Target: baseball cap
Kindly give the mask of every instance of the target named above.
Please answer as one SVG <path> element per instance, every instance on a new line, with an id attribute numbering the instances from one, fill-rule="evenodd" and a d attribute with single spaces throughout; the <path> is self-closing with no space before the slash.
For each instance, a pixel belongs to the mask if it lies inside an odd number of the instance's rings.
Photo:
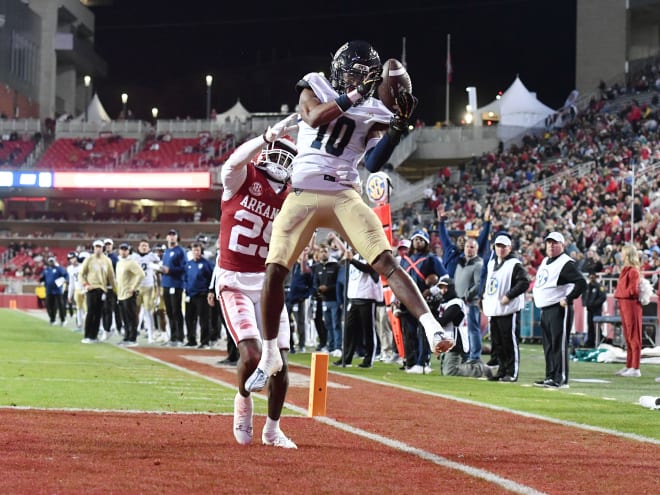
<path id="1" fill-rule="evenodd" d="M 119 249 L 130 249 L 130 245 L 127 243 L 124 242 L 119 245 Z"/>
<path id="2" fill-rule="evenodd" d="M 500 235 L 495 238 L 494 244 L 496 245 L 498 244 L 506 246 L 511 246 L 512 244 L 510 237 L 509 237 L 505 235 Z"/>
<path id="3" fill-rule="evenodd" d="M 407 239 L 403 239 L 398 243 L 397 248 L 410 248 L 411 244 L 411 241 Z"/>
<path id="4" fill-rule="evenodd" d="M 74 251 L 67 253 L 67 259 L 77 258 L 78 254 Z"/>
<path id="5" fill-rule="evenodd" d="M 178 238 L 178 234 L 177 230 L 173 229 L 170 229 L 167 233 L 167 235 L 176 235 Z"/>
<path id="6" fill-rule="evenodd" d="M 415 231 L 411 237 L 410 240 L 411 241 L 418 237 L 421 238 L 428 244 L 430 243 L 430 240 L 427 232 L 423 230 L 419 230 Z"/>
<path id="7" fill-rule="evenodd" d="M 51 256 L 47 258 L 47 262 L 50 263 L 54 263 L 56 262 L 56 258 L 52 256 Z"/>
<path id="8" fill-rule="evenodd" d="M 550 233 L 546 236 L 544 240 L 546 241 L 548 240 L 552 240 L 559 243 L 564 244 L 565 242 L 564 236 L 560 233 L 555 231 Z"/>
<path id="9" fill-rule="evenodd" d="M 93 246 L 96 247 L 104 247 L 104 242 L 101 240 L 96 240 L 93 242 Z"/>
<path id="10" fill-rule="evenodd" d="M 445 275 L 441 277 L 438 282 L 438 285 L 450 285 L 454 282 L 453 281 L 449 275 Z"/>
<path id="11" fill-rule="evenodd" d="M 112 239 L 108 238 L 105 238 L 103 242 L 105 246 L 107 244 L 114 245 L 114 243 Z"/>

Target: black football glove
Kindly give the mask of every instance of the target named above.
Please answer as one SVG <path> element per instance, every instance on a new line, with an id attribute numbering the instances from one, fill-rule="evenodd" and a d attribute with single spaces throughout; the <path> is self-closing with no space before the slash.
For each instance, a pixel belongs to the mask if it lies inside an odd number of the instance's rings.
<path id="1" fill-rule="evenodd" d="M 418 98 L 407 92 L 402 92 L 395 98 L 396 110 L 390 121 L 390 129 L 399 135 L 408 133 L 409 120 L 418 102 Z"/>
<path id="2" fill-rule="evenodd" d="M 375 90 L 382 80 L 381 71 L 380 69 L 370 71 L 367 75 L 358 85 L 356 89 L 359 94 L 364 98 L 371 96 Z"/>

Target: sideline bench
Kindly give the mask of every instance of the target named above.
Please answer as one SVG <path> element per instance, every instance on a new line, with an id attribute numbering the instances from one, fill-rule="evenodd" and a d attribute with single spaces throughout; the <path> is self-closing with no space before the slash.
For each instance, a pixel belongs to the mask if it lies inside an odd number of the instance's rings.
<path id="1" fill-rule="evenodd" d="M 602 338 L 602 326 L 606 324 L 611 324 L 614 328 L 614 336 L 613 340 L 616 345 L 625 346 L 625 341 L 623 334 L 620 316 L 615 316 L 608 315 L 604 316 L 595 316 L 593 319 L 596 329 L 596 340 L 595 344 L 597 348 Z M 650 341 L 652 346 L 656 346 L 658 340 L 657 336 L 658 326 L 658 316 L 642 316 L 642 346 L 644 346 L 644 340 L 646 339 Z M 653 326 L 652 332 L 644 331 L 647 326 Z"/>

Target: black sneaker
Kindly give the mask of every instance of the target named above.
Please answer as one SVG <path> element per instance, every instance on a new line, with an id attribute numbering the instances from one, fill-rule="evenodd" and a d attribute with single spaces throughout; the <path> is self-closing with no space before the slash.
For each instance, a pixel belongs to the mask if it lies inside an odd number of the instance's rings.
<path id="1" fill-rule="evenodd" d="M 195 342 L 188 342 L 183 346 L 186 347 L 197 347 L 197 343 Z"/>
<path id="2" fill-rule="evenodd" d="M 340 360 L 335 361 L 331 364 L 334 366 L 343 367 L 352 367 L 352 363 L 348 362 L 342 362 L 341 358 Z"/>
<path id="3" fill-rule="evenodd" d="M 487 377 L 488 381 L 499 381 L 502 377 L 502 376 L 495 374 L 497 375 L 492 375 L 491 373 L 491 375 Z"/>
<path id="4" fill-rule="evenodd" d="M 546 380 L 544 384 L 544 388 L 557 389 L 561 388 L 561 385 L 555 381 L 551 379 L 547 380 Z"/>
<path id="5" fill-rule="evenodd" d="M 362 368 L 372 368 L 372 365 L 368 363 L 363 362 L 357 365 L 359 366 L 357 367 Z"/>
<path id="6" fill-rule="evenodd" d="M 555 381 L 548 379 L 544 379 L 542 380 L 538 380 L 533 383 L 534 386 L 539 387 L 545 387 L 546 383 L 553 382 Z"/>

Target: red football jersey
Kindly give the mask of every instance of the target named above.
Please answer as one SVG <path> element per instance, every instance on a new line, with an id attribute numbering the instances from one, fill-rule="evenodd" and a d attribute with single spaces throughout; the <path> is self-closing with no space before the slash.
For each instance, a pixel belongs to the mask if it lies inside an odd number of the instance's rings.
<path id="1" fill-rule="evenodd" d="M 246 179 L 236 194 L 228 200 L 221 202 L 220 237 L 220 245 L 221 253 L 219 263 L 220 268 L 237 272 L 258 273 L 265 271 L 265 265 L 272 229 L 272 224 L 275 217 L 280 210 L 288 190 L 279 194 L 273 189 L 267 177 L 252 165 L 248 165 Z"/>

